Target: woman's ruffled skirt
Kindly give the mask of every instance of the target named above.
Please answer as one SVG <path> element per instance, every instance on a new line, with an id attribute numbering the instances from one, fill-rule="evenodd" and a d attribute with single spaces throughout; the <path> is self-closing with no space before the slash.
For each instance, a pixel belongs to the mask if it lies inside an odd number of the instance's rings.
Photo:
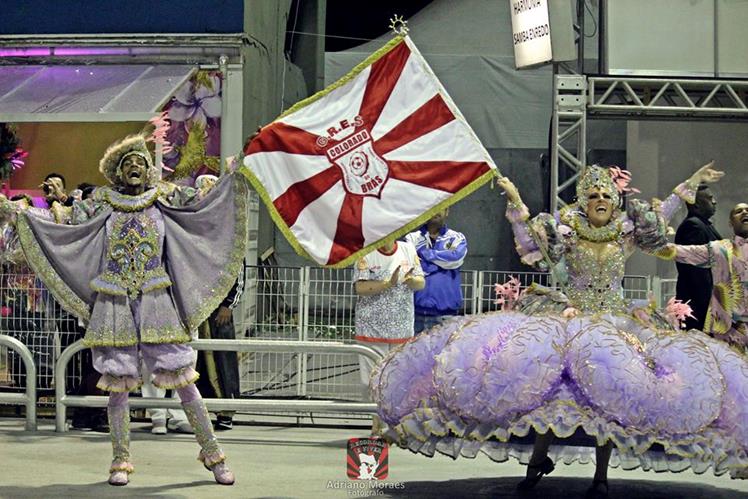
<path id="1" fill-rule="evenodd" d="M 539 433 L 551 432 L 564 439 L 582 431 L 600 445 L 612 440 L 614 447 L 610 465 L 630 469 L 678 472 L 690 468 L 695 472 L 735 473 L 748 465 L 748 361 L 726 345 L 700 333 L 665 332 L 647 328 L 627 316 L 609 315 L 565 319 L 556 315 L 530 316 L 517 312 L 496 313 L 455 318 L 407 343 L 387 356 L 371 375 L 371 391 L 382 423 L 377 432 L 401 446 L 432 457 L 437 451 L 452 457 L 475 457 L 480 451 L 499 463 L 513 457 L 526 464 L 532 451 L 532 430 Z M 565 463 L 594 461 L 594 446 L 553 446 L 550 457 Z"/>

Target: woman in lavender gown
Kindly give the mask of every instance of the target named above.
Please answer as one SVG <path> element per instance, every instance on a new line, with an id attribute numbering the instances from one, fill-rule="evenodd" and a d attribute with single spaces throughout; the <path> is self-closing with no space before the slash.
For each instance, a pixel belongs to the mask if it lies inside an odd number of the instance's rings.
<path id="1" fill-rule="evenodd" d="M 234 484 L 234 477 L 217 442 L 205 404 L 195 384 L 199 374 L 194 370 L 190 335 L 222 301 L 236 280 L 245 253 L 247 183 L 240 175 L 228 174 L 203 198 L 195 189 L 160 182 L 161 169 L 155 165 L 144 136 L 135 135 L 109 146 L 98 167 L 112 185 L 96 189 L 91 198 L 75 204 L 68 224 L 55 223 L 26 210 L 18 212 L 15 224 L 28 263 L 62 306 L 88 324 L 83 343 L 92 348 L 94 368 L 102 374 L 97 386 L 110 392 L 108 412 L 113 450 L 109 481 L 111 485 L 126 485 L 133 470 L 129 449 L 129 418 L 128 393 L 141 386 L 140 357 L 154 374 L 153 384 L 159 388 L 176 390 L 201 448 L 199 458 L 221 484 Z M 10 203 L 5 200 L 3 209 L 8 210 Z"/>
<path id="2" fill-rule="evenodd" d="M 652 253 L 666 245 L 665 226 L 684 198 L 692 203 L 698 183 L 717 181 L 723 174 L 705 165 L 663 202 L 655 201 L 655 206 L 633 199 L 622 212 L 620 190 L 625 185 L 619 169 L 587 167 L 577 185 L 577 202 L 555 215 L 541 214 L 532 220 L 514 185 L 506 177 L 498 181 L 508 197 L 507 217 L 512 224 L 518 250 L 524 262 L 542 268 L 554 267 L 562 292 L 534 286 L 519 301 L 514 310 L 456 318 L 420 336 L 388 355 L 373 373 L 370 386 L 379 411 L 378 433 L 406 448 L 430 456 L 438 451 L 451 457 L 475 457 L 479 451 L 500 462 L 512 457 L 528 464 L 527 473 L 519 488 L 529 489 L 554 468 L 552 457 L 565 463 L 597 461 L 592 494 L 607 495 L 607 465 L 658 471 L 681 471 L 690 467 L 694 472 L 736 473 L 748 464 L 748 362 L 724 344 L 705 335 L 679 332 L 652 306 L 637 306 L 624 299 L 622 287 L 624 264 L 635 248 Z M 594 439 L 597 449 L 573 446 L 550 446 L 554 437 L 568 438 L 579 430 Z M 534 446 L 520 441 L 532 431 L 537 435 Z"/>

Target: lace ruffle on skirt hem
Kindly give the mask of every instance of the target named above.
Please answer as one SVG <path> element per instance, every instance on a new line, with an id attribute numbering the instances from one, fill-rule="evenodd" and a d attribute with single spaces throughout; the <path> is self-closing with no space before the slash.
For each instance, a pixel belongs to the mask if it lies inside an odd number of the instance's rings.
<path id="1" fill-rule="evenodd" d="M 706 473 L 711 468 L 716 476 L 729 472 L 734 473 L 748 466 L 748 455 L 733 440 L 722 436 L 717 432 L 706 431 L 703 435 L 665 438 L 628 431 L 613 423 L 608 423 L 565 405 L 550 405 L 523 417 L 508 428 L 491 428 L 465 425 L 457 418 L 429 409 L 417 410 L 395 427 L 384 425 L 377 432 L 390 442 L 408 450 L 431 457 L 437 452 L 455 459 L 459 457 L 474 458 L 481 452 L 496 462 L 504 462 L 512 458 L 528 465 L 533 449 L 533 444 L 512 442 L 511 437 L 526 437 L 533 429 L 537 434 L 551 431 L 560 439 L 571 437 L 579 427 L 600 445 L 609 440 L 615 443 L 609 466 L 630 470 L 640 468 L 645 471 L 666 472 L 681 472 L 689 469 L 698 474 Z M 595 447 L 565 446 L 560 440 L 550 447 L 549 455 L 555 463 L 595 463 Z M 662 451 L 649 450 L 654 444 L 660 444 Z"/>
<path id="2" fill-rule="evenodd" d="M 475 457 L 480 451 L 499 463 L 512 457 L 527 464 L 533 446 L 526 440 L 517 444 L 517 438 L 550 431 L 563 440 L 580 429 L 601 445 L 610 440 L 614 445 L 611 467 L 678 472 L 691 468 L 695 473 L 734 474 L 748 466 L 748 362 L 725 345 L 704 335 L 652 329 L 625 315 L 584 316 L 566 320 L 554 314 L 531 316 L 515 312 L 456 318 L 417 337 L 390 353 L 372 373 L 371 388 L 382 424 L 377 433 L 400 446 L 431 457 L 437 452 L 453 457 Z M 554 446 L 550 456 L 565 463 L 594 461 L 594 447 Z"/>

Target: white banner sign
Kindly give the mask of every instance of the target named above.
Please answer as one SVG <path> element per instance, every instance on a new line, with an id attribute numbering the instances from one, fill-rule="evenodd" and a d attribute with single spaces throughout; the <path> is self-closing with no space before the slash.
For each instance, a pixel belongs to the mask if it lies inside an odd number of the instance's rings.
<path id="1" fill-rule="evenodd" d="M 548 4 L 548 0 L 509 0 L 512 24 L 515 64 L 518 69 L 535 66 L 552 61 L 552 54 Z"/>

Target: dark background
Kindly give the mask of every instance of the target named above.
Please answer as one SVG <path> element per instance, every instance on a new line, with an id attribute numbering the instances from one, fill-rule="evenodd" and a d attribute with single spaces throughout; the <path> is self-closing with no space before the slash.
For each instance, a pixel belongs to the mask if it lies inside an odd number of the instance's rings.
<path id="1" fill-rule="evenodd" d="M 244 0 L 172 0 L 168 1 L 156 0 L 0 0 L 0 34 L 77 34 L 124 33 L 238 33 L 243 31 Z"/>
<path id="2" fill-rule="evenodd" d="M 403 16 L 406 20 L 430 3 L 432 0 L 383 0 L 360 2 L 352 2 L 348 0 L 327 0 L 326 35 L 325 51 L 341 51 L 363 43 L 363 40 L 351 40 L 337 37 L 346 37 L 372 39 L 382 35 L 389 31 L 390 18 L 394 15 Z M 290 12 L 294 13 L 294 5 Z"/>
<path id="3" fill-rule="evenodd" d="M 0 34 L 86 34 L 109 33 L 238 33 L 243 31 L 244 0 L 0 0 Z M 326 24 L 327 36 L 325 50 L 338 51 L 360 44 L 363 40 L 351 40 L 346 37 L 370 39 L 375 38 L 387 32 L 390 18 L 395 14 L 402 15 L 407 19 L 428 4 L 432 0 L 380 0 L 353 3 L 349 0 L 328 0 Z M 296 7 L 299 0 L 294 0 L 289 11 L 288 30 L 292 29 L 295 15 L 303 10 Z"/>

